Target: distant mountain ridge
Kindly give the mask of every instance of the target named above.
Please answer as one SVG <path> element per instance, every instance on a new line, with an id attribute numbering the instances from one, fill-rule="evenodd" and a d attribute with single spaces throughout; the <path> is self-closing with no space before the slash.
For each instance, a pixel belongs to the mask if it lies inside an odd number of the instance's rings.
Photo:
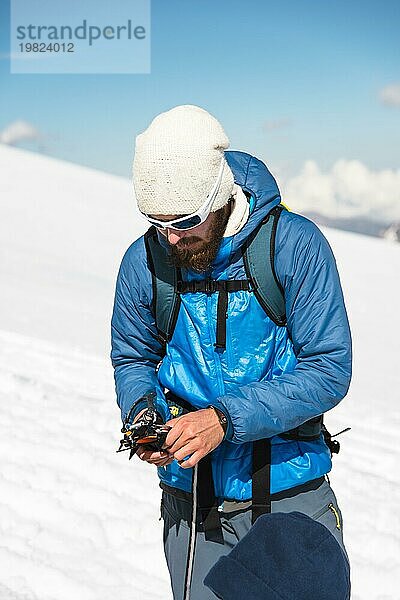
<path id="1" fill-rule="evenodd" d="M 395 242 L 400 242 L 400 222 L 389 224 L 382 222 L 369 219 L 365 217 L 360 217 L 340 218 L 332 217 L 313 211 L 305 212 L 301 213 L 319 225 L 375 237 L 383 238 Z"/>

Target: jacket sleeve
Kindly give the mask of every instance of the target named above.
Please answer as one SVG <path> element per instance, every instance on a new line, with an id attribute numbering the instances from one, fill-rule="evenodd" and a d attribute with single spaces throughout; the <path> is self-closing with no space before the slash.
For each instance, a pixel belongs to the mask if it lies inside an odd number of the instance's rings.
<path id="1" fill-rule="evenodd" d="M 157 394 L 155 403 L 157 410 L 165 422 L 170 416 L 163 391 L 160 387 L 156 373 L 156 368 L 162 357 L 161 345 L 158 339 L 156 326 L 151 310 L 151 275 L 146 266 L 146 258 L 143 238 L 139 238 L 128 250 L 123 258 L 117 279 L 111 327 L 111 339 L 112 343 L 111 358 L 114 369 L 114 373 L 117 398 L 123 421 L 135 405 L 131 413 L 133 417 L 146 406 L 145 401 L 138 402 L 146 392 L 154 390 Z"/>
<path id="2" fill-rule="evenodd" d="M 331 409 L 347 394 L 351 376 L 351 336 L 341 287 L 334 257 L 328 243 L 320 231 L 311 221 L 290 212 L 282 215 L 277 228 L 275 263 L 276 274 L 284 289 L 288 331 L 298 361 L 293 371 L 283 373 L 271 380 L 258 382 L 237 387 L 236 393 L 219 397 L 221 407 L 230 419 L 227 438 L 236 444 L 279 434 L 298 426 L 302 423 Z"/>

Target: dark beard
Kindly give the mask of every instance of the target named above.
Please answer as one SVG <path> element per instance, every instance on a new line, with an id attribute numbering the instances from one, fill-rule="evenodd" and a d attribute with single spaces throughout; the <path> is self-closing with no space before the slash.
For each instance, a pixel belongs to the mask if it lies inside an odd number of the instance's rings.
<path id="1" fill-rule="evenodd" d="M 230 204 L 215 212 L 215 217 L 209 231 L 209 237 L 206 241 L 196 236 L 187 237 L 183 239 L 178 249 L 177 245 L 171 246 L 171 262 L 175 267 L 191 269 L 198 272 L 205 272 L 211 266 L 217 255 L 227 224 L 230 214 Z M 195 251 L 189 248 L 185 248 L 185 244 L 195 243 L 193 242 L 203 242 L 197 246 Z"/>

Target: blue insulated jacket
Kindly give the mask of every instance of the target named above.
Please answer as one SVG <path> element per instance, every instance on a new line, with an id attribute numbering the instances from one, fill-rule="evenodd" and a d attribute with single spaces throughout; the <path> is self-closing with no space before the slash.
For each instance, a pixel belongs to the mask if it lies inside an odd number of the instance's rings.
<path id="1" fill-rule="evenodd" d="M 334 407 L 347 393 L 351 375 L 351 337 L 339 279 L 333 254 L 324 236 L 312 222 L 294 213 L 283 211 L 278 223 L 275 247 L 275 272 L 285 294 L 287 327 L 278 326 L 266 315 L 253 294 L 247 291 L 229 293 L 226 350 L 215 348 L 218 294 L 188 293 L 181 296 L 181 303 L 175 331 L 163 357 L 152 311 L 152 277 L 148 268 L 143 235 L 132 244 L 123 258 L 117 281 L 112 324 L 112 362 L 115 369 L 117 399 L 124 419 L 135 402 L 134 414 L 144 407 L 137 400 L 152 388 L 157 391 L 156 407 L 166 421 L 171 417 L 163 392 L 168 389 L 197 408 L 205 408 L 211 404 L 221 409 L 228 417 L 228 429 L 224 440 L 211 454 L 216 495 L 221 498 L 243 500 L 251 499 L 252 441 L 266 437 L 271 438 L 271 493 L 290 488 L 326 474 L 331 468 L 330 454 L 322 438 L 311 442 L 286 441 L 279 435 Z M 275 180 L 263 163 L 254 157 L 240 152 L 226 152 L 225 156 L 239 186 L 251 195 L 249 220 L 235 236 L 223 238 L 216 258 L 207 274 L 183 269 L 183 279 L 246 279 L 241 250 L 243 243 L 273 207 L 280 203 L 280 195 Z M 191 492 L 192 469 L 183 469 L 175 462 L 158 470 L 160 480 L 172 486 Z"/>

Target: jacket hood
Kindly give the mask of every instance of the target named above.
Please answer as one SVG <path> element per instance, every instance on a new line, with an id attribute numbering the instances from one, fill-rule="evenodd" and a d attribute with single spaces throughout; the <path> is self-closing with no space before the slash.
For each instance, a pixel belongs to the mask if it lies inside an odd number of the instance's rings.
<path id="1" fill-rule="evenodd" d="M 237 250 L 273 208 L 281 202 L 281 196 L 275 179 L 262 161 L 251 155 L 243 152 L 235 151 L 225 151 L 225 157 L 227 162 L 233 173 L 235 183 L 251 196 L 250 201 L 250 212 L 248 220 L 244 227 L 233 237 L 232 241 L 231 252 Z"/>
<path id="2" fill-rule="evenodd" d="M 236 234 L 229 238 L 223 238 L 218 254 L 213 264 L 213 268 L 221 268 L 232 253 L 236 252 L 272 209 L 281 202 L 281 196 L 275 179 L 262 161 L 247 153 L 238 151 L 225 151 L 225 158 L 234 176 L 234 182 L 242 188 L 250 197 L 249 202 L 250 206 L 249 217 L 243 228 Z M 169 254 L 170 248 L 164 236 L 157 232 L 160 243 Z M 194 274 L 194 278 L 202 278 L 203 274 Z"/>

